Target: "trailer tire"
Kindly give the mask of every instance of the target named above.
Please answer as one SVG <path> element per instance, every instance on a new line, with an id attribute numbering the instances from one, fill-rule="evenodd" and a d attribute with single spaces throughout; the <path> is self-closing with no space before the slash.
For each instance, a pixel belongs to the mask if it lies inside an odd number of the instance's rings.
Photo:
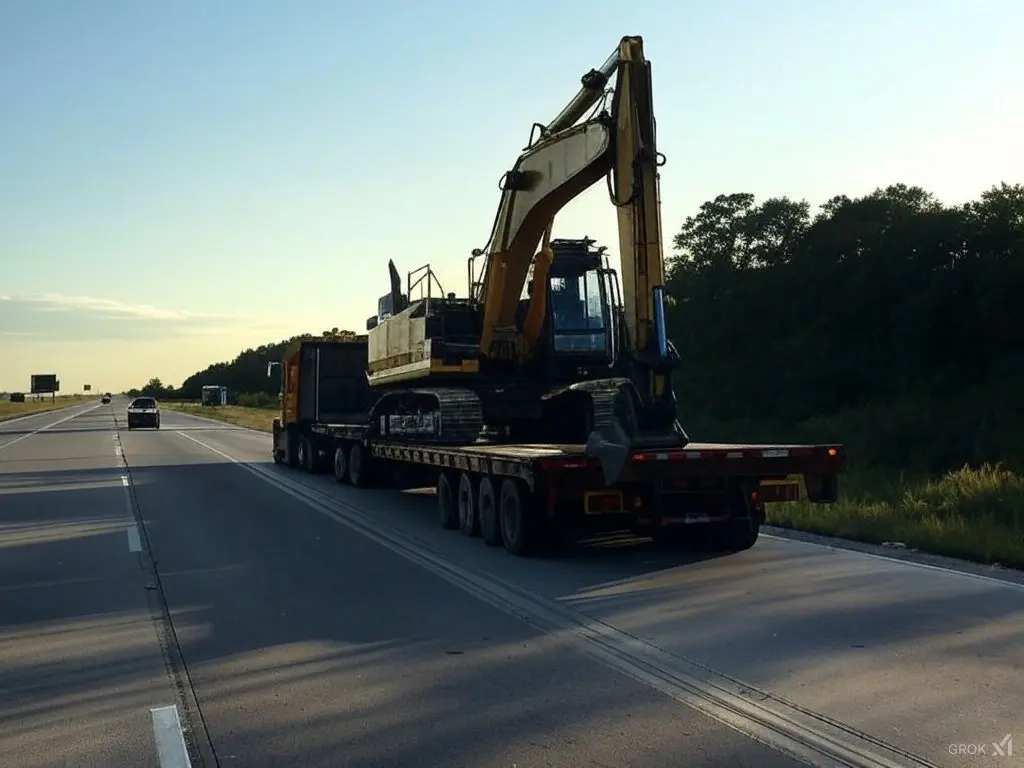
<path id="1" fill-rule="evenodd" d="M 760 525 L 756 519 L 748 517 L 735 519 L 722 525 L 712 536 L 713 542 L 720 551 L 735 552 L 744 551 L 753 547 L 759 537 Z"/>
<path id="2" fill-rule="evenodd" d="M 344 444 L 339 444 L 336 448 L 334 454 L 334 475 L 337 483 L 350 483 L 348 461 L 348 455 Z"/>
<path id="3" fill-rule="evenodd" d="M 362 443 L 354 442 L 349 450 L 348 461 L 348 471 L 351 484 L 356 487 L 361 488 L 365 488 L 369 487 L 371 481 L 370 468 Z"/>
<path id="4" fill-rule="evenodd" d="M 480 535 L 487 546 L 502 546 L 503 538 L 497 498 L 491 478 L 484 475 L 479 484 L 477 510 L 479 518 Z"/>
<path id="5" fill-rule="evenodd" d="M 323 474 L 327 469 L 327 459 L 319 448 L 316 440 L 310 437 L 309 444 L 309 472 L 312 474 Z"/>
<path id="6" fill-rule="evenodd" d="M 474 537 L 479 535 L 479 519 L 477 513 L 473 479 L 467 471 L 460 474 L 457 504 L 460 531 L 467 536 Z"/>
<path id="7" fill-rule="evenodd" d="M 459 528 L 460 520 L 457 499 L 452 487 L 452 482 L 449 473 L 441 472 L 438 476 L 436 486 L 436 492 L 440 525 L 444 530 L 453 530 Z"/>
<path id="8" fill-rule="evenodd" d="M 537 520 L 532 516 L 527 504 L 527 498 L 523 484 L 513 478 L 505 478 L 501 487 L 499 514 L 502 542 L 506 550 L 513 555 L 527 555 L 533 551 L 538 539 Z"/>

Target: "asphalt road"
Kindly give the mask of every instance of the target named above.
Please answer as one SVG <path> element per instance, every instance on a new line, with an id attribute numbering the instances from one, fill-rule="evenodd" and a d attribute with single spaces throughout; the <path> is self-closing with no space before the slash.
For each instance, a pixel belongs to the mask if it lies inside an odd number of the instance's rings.
<path id="1" fill-rule="evenodd" d="M 999 766 L 1022 765 L 1024 681 L 1023 590 L 1020 585 L 769 537 L 746 554 L 698 561 L 613 537 L 576 548 L 555 560 L 522 560 L 437 527 L 431 498 L 409 493 L 360 491 L 270 464 L 268 436 L 165 410 L 161 431 L 123 430 L 124 400 L 113 405 L 35 416 L 0 428 L 0 766 L 159 766 L 153 719 L 179 713 L 195 765 L 286 766 L 794 766 L 785 749 L 820 765 Z M 1017 733 L 1014 755 L 997 756 L 994 741 L 1005 751 Z"/>

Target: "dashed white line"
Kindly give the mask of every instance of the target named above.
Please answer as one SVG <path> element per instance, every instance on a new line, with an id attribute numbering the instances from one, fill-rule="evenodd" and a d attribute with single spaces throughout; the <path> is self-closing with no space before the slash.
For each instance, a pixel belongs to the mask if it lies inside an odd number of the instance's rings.
<path id="1" fill-rule="evenodd" d="M 28 438 L 89 412 L 100 406 L 93 406 L 84 410 L 74 413 L 40 428 L 20 436 L 0 445 L 0 450 L 8 447 Z M 6 424 L 14 420 L 9 420 L 1 423 Z"/>
<path id="2" fill-rule="evenodd" d="M 127 527 L 126 531 L 127 533 L 129 552 L 137 553 L 142 551 L 141 541 L 138 526 L 134 524 Z"/>
<path id="3" fill-rule="evenodd" d="M 133 524 L 126 527 L 129 552 L 137 553 L 142 551 L 140 532 L 137 524 Z M 125 492 L 125 501 L 127 518 L 131 520 L 134 516 L 134 509 L 130 486 L 130 479 L 125 475 L 121 475 L 121 482 Z"/>
<path id="4" fill-rule="evenodd" d="M 186 745 L 176 705 L 171 705 L 150 709 L 160 768 L 192 768 Z"/>

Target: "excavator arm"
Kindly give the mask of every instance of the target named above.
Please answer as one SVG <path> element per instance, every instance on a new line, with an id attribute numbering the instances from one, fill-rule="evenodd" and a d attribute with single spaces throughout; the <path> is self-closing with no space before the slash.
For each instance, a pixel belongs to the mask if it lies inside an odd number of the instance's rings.
<path id="1" fill-rule="evenodd" d="M 602 66 L 583 77 L 581 90 L 547 126 L 541 126 L 540 137 L 529 146 L 506 175 L 481 284 L 483 311 L 481 351 L 487 357 L 516 361 L 527 357 L 535 347 L 543 315 L 544 290 L 534 292 L 523 329 L 516 328 L 516 310 L 531 263 L 535 263 L 535 279 L 544 273 L 552 258 L 547 243 L 555 215 L 567 204 L 606 175 L 609 179 L 609 193 L 617 209 L 624 317 L 641 381 L 636 381 L 649 404 L 667 419 L 675 407 L 668 376 L 676 358 L 665 332 L 663 287 L 664 272 L 657 168 L 661 163 L 657 148 L 651 84 L 651 67 L 644 55 L 641 36 L 624 37 Z M 603 103 L 611 77 L 615 79 L 610 109 L 580 122 L 586 114 Z M 535 259 L 534 252 L 543 235 L 545 243 Z"/>

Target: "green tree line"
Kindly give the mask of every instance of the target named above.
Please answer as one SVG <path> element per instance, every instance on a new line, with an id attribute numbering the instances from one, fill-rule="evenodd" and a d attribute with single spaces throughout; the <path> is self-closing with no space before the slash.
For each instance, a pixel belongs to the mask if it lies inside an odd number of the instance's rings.
<path id="1" fill-rule="evenodd" d="M 933 471 L 971 462 L 1015 459 L 1024 455 L 1024 410 L 1021 405 L 1024 366 L 1024 185 L 999 184 L 969 203 L 947 206 L 921 187 L 896 184 L 859 198 L 837 195 L 813 213 L 808 202 L 781 197 L 758 201 L 749 192 L 717 196 L 684 221 L 668 259 L 669 331 L 682 357 L 678 381 L 681 420 L 695 439 L 762 440 L 815 439 L 844 441 L 866 463 L 905 465 Z M 266 377 L 267 362 L 280 359 L 306 335 L 244 351 L 233 361 L 212 365 L 188 378 L 180 388 L 149 392 L 164 397 L 198 398 L 202 384 L 222 384 L 234 392 L 276 400 L 278 381 Z M 322 336 L 355 335 L 333 329 Z"/>
<path id="2" fill-rule="evenodd" d="M 267 372 L 269 362 L 279 362 L 297 350 L 303 340 L 342 340 L 356 338 L 355 332 L 333 328 L 319 334 L 302 334 L 280 341 L 244 350 L 231 361 L 215 363 L 185 379 L 179 388 L 165 384 L 158 378 L 154 378 L 141 388 L 127 391 L 128 396 L 148 395 L 163 400 L 199 400 L 203 386 L 218 385 L 228 387 L 231 402 L 238 405 L 261 407 L 277 404 L 280 382 L 277 374 L 268 377 Z"/>
<path id="3" fill-rule="evenodd" d="M 1000 184 L 965 205 L 944 205 L 922 188 L 898 184 L 859 198 L 834 196 L 813 216 L 807 202 L 778 197 L 758 202 L 747 193 L 718 196 L 685 221 L 674 242 L 667 290 L 676 303 L 669 312 L 670 332 L 683 358 L 679 387 L 681 419 L 717 439 L 817 438 L 845 441 L 866 461 L 934 471 L 973 462 L 1020 459 L 1024 435 L 1021 400 L 1024 362 L 1024 186 Z"/>

